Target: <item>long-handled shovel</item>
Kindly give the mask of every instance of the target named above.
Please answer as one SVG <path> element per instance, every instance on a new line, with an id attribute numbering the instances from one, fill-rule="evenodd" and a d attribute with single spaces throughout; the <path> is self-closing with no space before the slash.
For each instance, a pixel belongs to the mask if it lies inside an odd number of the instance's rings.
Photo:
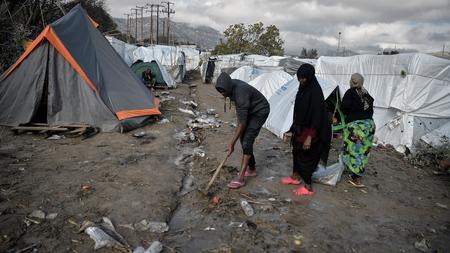
<path id="1" fill-rule="evenodd" d="M 219 173 L 221 169 L 227 160 L 228 158 L 228 156 L 225 156 L 225 157 L 219 165 L 215 171 L 206 188 L 205 191 L 208 191 L 211 186 L 215 180 Z"/>

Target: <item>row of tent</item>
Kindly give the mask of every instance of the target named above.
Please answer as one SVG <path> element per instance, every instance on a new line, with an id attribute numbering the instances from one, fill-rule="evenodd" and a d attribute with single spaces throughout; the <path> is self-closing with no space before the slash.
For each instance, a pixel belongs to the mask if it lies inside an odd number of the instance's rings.
<path id="1" fill-rule="evenodd" d="M 402 152 L 407 147 L 413 151 L 420 139 L 431 145 L 441 145 L 442 136 L 450 137 L 450 61 L 425 54 L 416 54 L 404 54 L 389 56 L 363 55 L 348 57 L 321 57 L 315 62 L 311 62 L 316 67 L 316 75 L 322 88 L 325 97 L 331 106 L 338 104 L 342 96 L 349 87 L 349 81 L 351 74 L 357 72 L 365 77 L 364 86 L 374 98 L 374 120 L 376 124 L 376 143 L 392 145 Z M 245 81 L 259 90 L 268 100 L 271 106 L 271 112 L 264 126 L 279 137 L 288 130 L 292 122 L 293 107 L 299 84 L 295 76 L 280 69 L 270 69 L 265 66 L 254 66 L 243 66 L 233 72 L 230 77 Z"/>
<path id="2" fill-rule="evenodd" d="M 47 26 L 26 50 L 16 63 L 0 76 L 0 125 L 15 126 L 35 122 L 47 123 L 51 125 L 58 124 L 64 124 L 83 123 L 98 127 L 105 131 L 123 130 L 132 129 L 143 124 L 152 116 L 161 114 L 158 107 L 159 102 L 152 93 L 133 72 L 97 28 L 97 24 L 90 18 L 81 6 L 77 5 L 63 17 Z"/>
<path id="3" fill-rule="evenodd" d="M 180 83 L 184 78 L 186 71 L 194 70 L 198 69 L 201 59 L 201 54 L 194 45 L 167 46 L 165 45 L 138 46 L 126 43 L 113 37 L 106 36 L 111 45 L 126 63 L 131 66 L 138 61 L 142 61 L 147 63 L 156 62 L 161 70 L 166 86 L 175 88 L 177 82 Z"/>

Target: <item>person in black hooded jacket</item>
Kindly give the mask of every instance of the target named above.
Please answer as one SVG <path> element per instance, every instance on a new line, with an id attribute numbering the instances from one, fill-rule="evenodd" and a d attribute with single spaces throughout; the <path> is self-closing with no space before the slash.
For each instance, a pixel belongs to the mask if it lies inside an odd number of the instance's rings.
<path id="1" fill-rule="evenodd" d="M 293 148 L 293 171 L 292 175 L 282 179 L 281 183 L 286 185 L 290 184 L 297 185 L 301 185 L 301 179 L 304 180 L 305 185 L 293 190 L 294 194 L 298 196 L 313 195 L 312 184 L 311 178 L 321 159 L 326 165 L 331 142 L 331 126 L 323 93 L 321 88 L 315 76 L 315 70 L 313 66 L 309 64 L 302 64 L 296 73 L 300 84 L 295 100 L 293 118 L 293 123 L 289 131 L 285 135 L 290 137 Z"/>
<path id="2" fill-rule="evenodd" d="M 229 97 L 235 104 L 238 121 L 238 125 L 236 129 L 233 137 L 230 141 L 227 148 L 228 157 L 233 153 L 235 144 L 239 138 L 242 146 L 243 154 L 239 176 L 237 179 L 231 181 L 228 185 L 229 188 L 236 189 L 245 185 L 244 177 L 256 176 L 256 163 L 253 151 L 253 144 L 268 116 L 270 112 L 270 107 L 268 102 L 264 96 L 256 89 L 245 82 L 237 79 L 232 79 L 227 73 L 221 73 L 216 82 L 216 90 L 225 97 Z"/>

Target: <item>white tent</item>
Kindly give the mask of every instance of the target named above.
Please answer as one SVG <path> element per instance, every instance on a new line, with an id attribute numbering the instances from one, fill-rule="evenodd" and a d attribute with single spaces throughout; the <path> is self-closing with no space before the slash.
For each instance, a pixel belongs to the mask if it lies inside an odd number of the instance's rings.
<path id="1" fill-rule="evenodd" d="M 264 73 L 258 76 L 254 79 L 249 82 L 250 85 L 254 87 L 262 93 L 266 98 L 266 99 L 270 99 L 272 96 L 277 90 L 281 88 L 281 86 L 285 84 L 292 79 L 293 79 L 293 76 L 292 76 L 287 73 L 283 71 L 274 71 L 276 72 Z"/>
<path id="2" fill-rule="evenodd" d="M 351 74 L 357 72 L 365 77 L 364 86 L 374 98 L 374 119 L 377 127 L 375 136 L 379 143 L 393 145 L 394 147 L 403 146 L 413 149 L 415 142 L 428 133 L 450 121 L 450 61 L 425 54 L 400 54 L 391 56 L 381 55 L 363 55 L 348 57 L 320 57 L 316 65 L 316 74 L 330 81 L 339 87 L 342 96 L 349 87 L 348 85 Z"/>
<path id="3" fill-rule="evenodd" d="M 270 106 L 270 113 L 264 127 L 282 139 L 284 133 L 288 130 L 292 124 L 293 118 L 293 110 L 295 99 L 299 85 L 297 78 L 292 76 L 285 72 L 280 70 L 273 70 L 273 68 L 257 67 L 244 66 L 238 69 L 230 75 L 234 79 L 239 79 L 247 82 L 261 92 L 269 102 Z M 336 89 L 337 85 L 330 82 L 319 77 L 317 77 L 319 83 L 322 89 L 325 99 L 329 97 L 332 92 Z M 272 69 L 272 71 L 258 71 L 261 69 Z"/>
<path id="4" fill-rule="evenodd" d="M 271 73 L 277 71 L 282 71 L 282 68 L 281 68 L 277 66 L 242 66 L 234 71 L 234 72 L 230 74 L 230 77 L 234 79 L 238 79 L 247 82 L 249 82 L 261 75 L 265 73 Z"/>
<path id="5" fill-rule="evenodd" d="M 282 139 L 284 133 L 287 132 L 292 124 L 293 118 L 293 113 L 295 100 L 299 85 L 297 78 L 295 77 L 280 87 L 268 100 L 271 108 L 270 113 L 264 127 Z M 324 79 L 317 77 L 317 79 L 322 89 L 323 93 L 325 99 L 329 97 L 334 90 L 336 89 L 337 85 Z"/>

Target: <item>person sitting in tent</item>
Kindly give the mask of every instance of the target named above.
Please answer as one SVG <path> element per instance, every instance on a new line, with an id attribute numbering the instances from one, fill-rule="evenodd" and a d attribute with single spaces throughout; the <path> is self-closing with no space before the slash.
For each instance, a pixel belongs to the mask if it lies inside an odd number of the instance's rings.
<path id="1" fill-rule="evenodd" d="M 220 93 L 225 97 L 229 97 L 231 101 L 235 102 L 238 121 L 238 125 L 232 138 L 227 147 L 227 156 L 229 157 L 233 153 L 235 144 L 239 138 L 242 146 L 243 154 L 239 176 L 237 179 L 231 181 L 228 185 L 229 188 L 236 189 L 245 185 L 244 177 L 256 176 L 256 163 L 253 151 L 253 144 L 268 116 L 270 112 L 270 105 L 266 99 L 258 90 L 241 80 L 233 79 L 226 73 L 221 73 L 217 80 L 216 89 Z"/>
<path id="2" fill-rule="evenodd" d="M 142 72 L 142 82 L 148 87 L 153 87 L 155 85 L 156 81 L 156 80 L 150 68 L 149 68 Z"/>
<path id="3" fill-rule="evenodd" d="M 303 178 L 305 185 L 293 190 L 294 194 L 298 196 L 314 195 L 311 176 L 319 164 L 320 160 L 326 164 L 330 147 L 331 139 L 331 123 L 328 114 L 327 109 L 322 90 L 315 76 L 315 70 L 313 66 L 309 64 L 303 64 L 297 71 L 297 77 L 300 84 L 295 100 L 293 118 L 293 123 L 289 131 L 284 135 L 291 140 L 293 148 L 292 152 L 293 156 L 293 171 L 292 175 L 281 179 L 281 183 L 287 185 L 291 184 L 300 185 Z"/>
<path id="4" fill-rule="evenodd" d="M 368 164 L 369 153 L 372 146 L 375 130 L 375 124 L 372 118 L 374 110 L 373 109 L 373 104 L 374 100 L 363 86 L 364 79 L 362 75 L 358 73 L 354 73 L 351 77 L 350 82 L 350 89 L 347 90 L 342 100 L 341 106 L 344 114 L 347 125 L 344 131 L 344 148 L 342 156 L 342 160 L 346 166 L 351 172 L 350 178 L 348 182 L 355 187 L 365 187 L 361 182 L 361 177 L 364 173 L 364 167 Z"/>

